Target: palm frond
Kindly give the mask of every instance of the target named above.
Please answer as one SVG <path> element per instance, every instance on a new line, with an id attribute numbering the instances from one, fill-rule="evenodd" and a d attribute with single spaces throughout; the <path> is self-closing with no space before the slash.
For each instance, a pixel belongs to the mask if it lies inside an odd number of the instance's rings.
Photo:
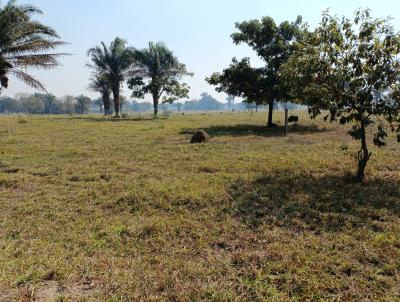
<path id="1" fill-rule="evenodd" d="M 21 70 L 13 68 L 13 69 L 10 70 L 10 74 L 11 74 L 17 78 L 22 81 L 29 86 L 33 87 L 31 88 L 37 89 L 43 91 L 47 93 L 47 91 L 44 86 L 40 81 L 36 79 L 32 76 Z"/>
<path id="2" fill-rule="evenodd" d="M 28 5 L 17 5 L 15 0 L 10 0 L 2 9 L 0 6 L 0 73 L 2 77 L 1 87 L 5 88 L 8 83 L 8 73 L 23 81 L 30 86 L 40 90 L 45 90 L 44 85 L 24 70 L 29 67 L 48 69 L 56 67 L 60 65 L 59 58 L 69 54 L 63 53 L 50 53 L 48 52 L 66 43 L 59 40 L 57 32 L 52 28 L 37 21 L 31 19 L 33 15 L 42 13 L 42 11 L 34 6 Z"/>

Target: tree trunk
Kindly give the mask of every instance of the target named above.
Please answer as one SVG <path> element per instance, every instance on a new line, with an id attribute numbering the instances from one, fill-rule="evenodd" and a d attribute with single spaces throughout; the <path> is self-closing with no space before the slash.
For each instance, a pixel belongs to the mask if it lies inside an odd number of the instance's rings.
<path id="1" fill-rule="evenodd" d="M 113 92 L 114 99 L 114 103 L 115 117 L 120 117 L 119 113 L 120 105 L 119 86 L 118 85 L 118 87 L 114 87 Z"/>
<path id="2" fill-rule="evenodd" d="M 159 100 L 157 95 L 159 94 L 154 94 L 153 92 L 153 100 L 154 116 L 156 117 L 158 113 L 158 108 Z"/>
<path id="3" fill-rule="evenodd" d="M 366 137 L 365 125 L 363 121 L 361 123 L 361 148 L 359 152 L 357 157 L 358 161 L 358 166 L 357 179 L 359 182 L 363 182 L 365 175 L 365 169 L 368 161 L 371 155 L 371 154 L 368 150 L 367 146 Z"/>
<path id="4" fill-rule="evenodd" d="M 104 114 L 106 117 L 109 113 L 110 115 L 110 104 L 111 106 L 110 99 L 110 95 L 109 93 L 105 93 L 103 96 L 103 100 Z"/>
<path id="5" fill-rule="evenodd" d="M 274 104 L 274 100 L 268 102 L 268 120 L 267 125 L 268 127 L 272 127 L 276 126 L 273 122 L 272 120 L 273 116 L 273 110 Z"/>

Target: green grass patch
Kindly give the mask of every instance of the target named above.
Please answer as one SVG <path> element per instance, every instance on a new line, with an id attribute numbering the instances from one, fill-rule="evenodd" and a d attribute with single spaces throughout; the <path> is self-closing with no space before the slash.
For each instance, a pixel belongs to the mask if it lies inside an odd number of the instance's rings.
<path id="1" fill-rule="evenodd" d="M 277 129 L 265 128 L 266 112 L 253 113 L 172 115 L 155 119 L 145 115 L 129 115 L 121 120 L 96 116 L 29 116 L 25 124 L 18 116 L 0 117 L 0 301 L 25 301 L 47 297 L 57 301 L 180 301 L 394 301 L 400 300 L 400 147 L 391 136 L 387 148 L 378 149 L 371 146 L 373 154 L 368 166 L 366 183 L 362 185 L 354 183 L 352 177 L 357 165 L 350 155 L 356 152 L 359 144 L 346 135 L 348 128 L 318 120 L 311 121 L 301 112 L 299 125 L 290 126 L 289 135 L 283 138 L 282 113 L 276 112 Z M 189 145 L 191 133 L 203 128 L 211 137 L 209 144 Z"/>

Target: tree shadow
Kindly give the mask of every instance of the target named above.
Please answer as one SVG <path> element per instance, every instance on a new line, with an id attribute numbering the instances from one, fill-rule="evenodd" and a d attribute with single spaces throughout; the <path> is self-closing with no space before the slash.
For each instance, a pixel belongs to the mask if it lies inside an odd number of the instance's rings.
<path id="1" fill-rule="evenodd" d="M 355 183 L 352 176 L 318 176 L 299 174 L 288 171 L 280 171 L 252 182 L 248 182 L 241 180 L 237 182 L 229 188 L 231 199 L 232 214 L 251 228 L 256 228 L 262 224 L 276 225 L 297 231 L 309 230 L 317 232 L 338 232 L 346 229 L 369 228 L 375 231 L 379 231 L 381 222 L 389 221 L 400 214 L 400 184 L 399 180 L 370 179 L 364 184 Z"/>
<path id="2" fill-rule="evenodd" d="M 155 117 L 148 115 L 150 116 L 134 116 L 122 118 L 107 117 L 101 116 L 75 116 L 61 117 L 57 117 L 57 119 L 77 120 L 95 122 L 129 122 L 144 121 L 148 121 L 163 120 L 168 119 L 168 116 L 161 116 L 154 118 Z"/>
<path id="3" fill-rule="evenodd" d="M 284 136 L 284 126 L 278 126 L 269 128 L 265 125 L 258 125 L 240 124 L 235 125 L 219 125 L 202 128 L 205 131 L 212 137 L 221 136 L 236 136 L 236 137 L 253 135 L 265 137 L 279 137 Z M 294 124 L 289 126 L 288 131 L 290 133 L 306 134 L 327 132 L 331 130 L 324 128 L 320 128 L 316 125 L 304 125 Z M 195 133 L 198 129 L 185 128 L 180 131 L 180 134 L 186 135 Z"/>

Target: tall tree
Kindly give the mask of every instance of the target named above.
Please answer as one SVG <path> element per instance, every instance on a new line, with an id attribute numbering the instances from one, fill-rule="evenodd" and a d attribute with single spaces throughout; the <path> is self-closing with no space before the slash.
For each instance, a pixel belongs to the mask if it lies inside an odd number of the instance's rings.
<path id="1" fill-rule="evenodd" d="M 0 112 L 9 114 L 12 112 L 17 112 L 18 110 L 18 105 L 17 100 L 6 96 L 2 97 L 0 97 Z"/>
<path id="2" fill-rule="evenodd" d="M 286 99 L 286 91 L 281 87 L 278 76 L 278 72 L 281 65 L 287 61 L 293 51 L 293 42 L 302 35 L 300 28 L 302 20 L 299 16 L 295 22 L 284 21 L 278 26 L 271 17 L 264 17 L 260 20 L 253 20 L 235 24 L 238 32 L 233 33 L 231 36 L 235 44 L 247 43 L 265 63 L 265 68 L 251 68 L 249 61 L 245 59 L 240 61 L 234 59 L 230 68 L 223 72 L 222 77 L 218 78 L 217 74 L 207 79 L 210 84 L 217 85 L 219 79 L 223 85 L 221 87 L 228 87 L 226 80 L 236 81 L 235 80 L 241 81 L 244 76 L 247 83 L 234 82 L 230 84 L 234 89 L 234 95 L 245 95 L 246 100 L 251 102 L 253 101 L 259 104 L 268 103 L 269 107 L 268 120 L 268 126 L 275 126 L 272 120 L 273 116 L 274 102 L 281 101 Z M 246 96 L 248 85 L 255 86 L 257 93 L 253 94 L 254 99 Z M 239 72 L 238 68 L 246 68 L 240 72 L 247 71 L 249 75 L 241 74 L 238 78 L 233 73 L 229 80 L 229 72 Z M 251 84 L 250 79 L 258 81 Z M 259 86 L 262 82 L 263 87 Z"/>
<path id="3" fill-rule="evenodd" d="M 163 94 L 162 102 L 167 103 L 171 103 L 178 99 L 187 97 L 189 92 L 189 87 L 184 83 L 180 82 L 183 76 L 193 75 L 187 71 L 185 65 L 179 62 L 172 52 L 164 43 L 160 42 L 156 43 L 150 42 L 148 48 L 140 50 L 136 50 L 134 56 L 135 60 L 133 72 L 134 76 L 128 81 L 128 87 L 133 90 L 133 97 L 142 98 L 147 94 L 151 94 L 153 101 L 154 115 L 156 116 L 158 112 L 158 105 Z"/>
<path id="4" fill-rule="evenodd" d="M 251 66 L 249 58 L 244 58 L 239 61 L 235 57 L 230 65 L 230 66 L 222 71 L 222 73 L 215 73 L 205 80 L 210 84 L 217 86 L 215 91 L 224 92 L 231 96 L 242 97 L 246 103 L 251 103 L 255 102 L 258 104 L 262 104 L 265 100 L 272 99 L 273 93 L 270 88 L 269 81 L 270 79 L 267 77 L 265 68 L 255 68 Z M 272 115 L 270 117 L 270 126 L 272 126 Z M 272 114 L 272 110 L 269 112 Z"/>
<path id="5" fill-rule="evenodd" d="M 111 103 L 110 96 L 111 93 L 110 82 L 107 77 L 103 74 L 99 73 L 94 73 L 96 74 L 93 74 L 89 81 L 89 88 L 94 91 L 99 92 L 101 95 L 101 99 L 104 109 L 104 115 L 110 114 Z"/>
<path id="6" fill-rule="evenodd" d="M 89 97 L 82 95 L 79 96 L 74 99 L 76 100 L 75 107 L 75 112 L 78 114 L 87 114 L 91 100 Z"/>
<path id="7" fill-rule="evenodd" d="M 65 43 L 59 40 L 59 37 L 54 29 L 32 19 L 33 15 L 43 13 L 38 8 L 28 5 L 17 5 L 15 0 L 10 0 L 4 7 L 0 7 L 0 94 L 3 89 L 7 89 L 9 81 L 9 75 L 12 75 L 21 80 L 33 88 L 45 91 L 44 85 L 38 80 L 26 72 L 27 67 L 49 69 L 60 65 L 58 58 L 65 54 L 48 52 Z"/>
<path id="8" fill-rule="evenodd" d="M 310 115 L 314 117 L 328 110 L 329 114 L 324 118 L 332 121 L 338 119 L 341 124 L 350 123 L 352 127 L 348 133 L 356 140 L 360 141 L 360 149 L 357 155 L 358 168 L 357 177 L 359 181 L 363 181 L 367 163 L 371 156 L 367 141 L 367 130 L 374 131 L 373 143 L 380 147 L 385 146 L 389 128 L 398 133 L 397 139 L 400 143 L 400 34 L 395 32 L 388 19 L 375 19 L 371 17 L 369 10 L 358 10 L 353 21 L 345 17 L 340 18 L 331 15 L 328 11 L 324 12 L 320 25 L 313 33 L 308 35 L 296 45 L 297 49 L 295 53 L 281 69 L 281 76 L 295 100 L 308 106 Z"/>
<path id="9" fill-rule="evenodd" d="M 94 71 L 94 72 L 106 77 L 109 81 L 114 100 L 115 117 L 119 117 L 120 107 L 120 92 L 121 86 L 129 72 L 133 61 L 133 51 L 127 47 L 127 41 L 117 37 L 114 41 L 112 41 L 109 47 L 102 41 L 100 45 L 88 50 L 88 55 L 92 62 L 87 65 Z"/>
<path id="10" fill-rule="evenodd" d="M 70 95 L 67 95 L 62 98 L 62 99 L 64 107 L 64 112 L 70 115 L 74 114 L 75 112 L 76 101 L 74 97 Z"/>
<path id="11" fill-rule="evenodd" d="M 36 93 L 33 95 L 37 98 L 41 99 L 44 104 L 44 114 L 51 114 L 55 113 L 57 104 L 57 98 L 55 95 L 51 94 L 44 94 Z"/>

